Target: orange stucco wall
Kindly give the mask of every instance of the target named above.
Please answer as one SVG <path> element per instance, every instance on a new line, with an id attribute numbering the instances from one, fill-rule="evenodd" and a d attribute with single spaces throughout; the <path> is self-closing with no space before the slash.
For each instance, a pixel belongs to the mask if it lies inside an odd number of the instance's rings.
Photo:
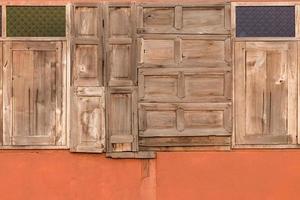
<path id="1" fill-rule="evenodd" d="M 64 150 L 52 151 L 37 151 L 27 150 L 7 151 L 0 151 L 0 200 L 7 200 L 100 200 L 222 200 L 298 200 L 300 195 L 300 150 L 233 151 L 229 152 L 159 153 L 157 159 L 149 162 L 145 160 L 115 160 L 106 158 L 102 155 L 90 154 L 75 154 Z"/>
<path id="2" fill-rule="evenodd" d="M 300 196 L 300 150 L 238 150 L 227 152 L 204 152 L 158 153 L 156 160 L 115 160 L 106 158 L 102 155 L 94 154 L 75 154 L 65 150 L 48 150 L 44 151 L 22 150 L 1 150 L 0 155 L 0 200 L 105 200 L 237 200 L 298 200 Z M 1 0 L 0 2 L 7 4 L 65 4 L 68 0 L 54 0 L 50 1 L 34 0 Z M 75 0 L 71 2 L 87 2 L 83 0 Z M 100 2 L 97 0 L 89 0 L 88 2 Z M 187 0 L 191 2 L 201 2 L 193 0 Z"/>

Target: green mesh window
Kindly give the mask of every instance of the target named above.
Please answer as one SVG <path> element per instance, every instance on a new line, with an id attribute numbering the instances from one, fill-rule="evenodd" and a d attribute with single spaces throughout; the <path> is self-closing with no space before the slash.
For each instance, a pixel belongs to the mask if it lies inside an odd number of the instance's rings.
<path id="1" fill-rule="evenodd" d="M 10 37 L 65 37 L 65 13 L 66 15 L 65 7 L 61 6 L 47 6 L 43 7 L 39 6 L 7 6 L 7 36 Z"/>

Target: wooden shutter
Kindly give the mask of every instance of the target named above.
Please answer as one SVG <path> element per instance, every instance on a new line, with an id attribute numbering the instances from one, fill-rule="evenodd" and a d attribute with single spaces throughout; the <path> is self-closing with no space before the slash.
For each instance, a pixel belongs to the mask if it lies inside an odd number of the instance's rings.
<path id="1" fill-rule="evenodd" d="M 185 4 L 181 5 L 171 4 L 139 4 L 137 8 L 137 47 L 139 103 L 139 150 L 164 150 L 229 149 L 232 130 L 232 70 L 230 30 L 230 4 Z"/>
<path id="2" fill-rule="evenodd" d="M 176 33 L 211 34 L 230 34 L 230 4 L 215 4 L 207 5 L 203 4 L 177 5 L 172 5 L 164 4 L 158 5 L 152 4 L 154 5 L 142 5 L 138 6 L 137 10 L 138 14 L 138 33 Z"/>
<path id="3" fill-rule="evenodd" d="M 235 129 L 236 135 L 236 144 L 264 144 L 268 145 L 283 144 L 295 144 L 297 132 L 297 42 L 235 42 L 235 95 L 236 125 Z"/>
<path id="4" fill-rule="evenodd" d="M 105 10 L 105 17 L 104 24 L 105 28 L 106 68 L 107 86 L 131 86 L 136 85 L 137 74 L 136 73 L 136 54 L 135 50 L 136 44 L 136 23 L 135 8 L 134 4 L 117 4 L 107 5 L 106 3 Z"/>
<path id="5" fill-rule="evenodd" d="M 108 152 L 135 152 L 138 150 L 137 145 L 137 135 L 138 131 L 137 124 L 137 89 L 130 87 L 111 87 L 108 92 L 107 103 L 107 118 L 108 136 Z"/>
<path id="6" fill-rule="evenodd" d="M 105 111 L 104 107 L 105 99 L 105 93 L 103 85 L 103 61 L 102 22 L 102 8 L 96 4 L 75 4 L 72 9 L 72 63 L 71 112 L 71 142 L 70 146 L 72 151 L 77 152 L 95 152 L 100 153 L 105 150 Z"/>
<path id="7" fill-rule="evenodd" d="M 1 110 L 3 107 L 3 75 L 2 77 L 3 72 L 4 71 L 0 70 L 0 90 L 2 91 L 0 95 L 0 106 Z M 2 110 L 0 112 L 0 146 L 3 145 L 3 110 Z M 3 44 L 4 43 L 0 42 L 0 66 L 4 67 L 3 66 Z"/>
<path id="8" fill-rule="evenodd" d="M 29 145 L 34 146 L 38 145 L 51 146 L 57 146 L 66 145 L 65 122 L 65 94 L 64 92 L 65 88 L 66 66 L 62 63 L 65 53 L 65 43 L 57 42 L 4 42 L 4 60 L 5 64 L 3 68 L 3 95 L 4 139 L 3 141 L 4 145 Z"/>

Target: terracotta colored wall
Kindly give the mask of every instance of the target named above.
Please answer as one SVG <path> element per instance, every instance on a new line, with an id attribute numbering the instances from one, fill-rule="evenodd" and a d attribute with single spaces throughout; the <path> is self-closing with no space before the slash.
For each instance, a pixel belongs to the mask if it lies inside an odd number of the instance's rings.
<path id="1" fill-rule="evenodd" d="M 0 200 L 100 200 L 216 200 L 249 200 L 298 200 L 300 195 L 300 150 L 268 150 L 219 152 L 169 153 L 159 153 L 156 160 L 114 160 L 106 158 L 102 155 L 90 154 L 75 154 L 62 150 L 33 151 L 31 150 L 23 151 L 1 150 L 0 155 Z M 2 0 L 1 3 L 16 4 L 65 4 L 68 0 L 54 0 L 50 1 L 34 0 Z M 72 2 L 87 2 L 83 0 L 75 0 Z M 88 2 L 100 2 L 96 0 L 89 0 Z M 187 0 L 191 2 L 201 2 L 193 0 Z M 159 0 L 148 0 L 149 2 Z"/>
<path id="2" fill-rule="evenodd" d="M 89 154 L 76 154 L 65 151 L 19 151 L 0 151 L 0 200 L 7 200 L 99 200 L 209 200 L 233 200 L 237 199 L 250 200 L 298 200 L 300 193 L 300 150 L 244 151 L 222 152 L 169 153 L 159 153 L 157 160 L 151 160 L 147 169 L 147 161 L 137 160 L 116 160 L 105 158 L 101 155 Z"/>

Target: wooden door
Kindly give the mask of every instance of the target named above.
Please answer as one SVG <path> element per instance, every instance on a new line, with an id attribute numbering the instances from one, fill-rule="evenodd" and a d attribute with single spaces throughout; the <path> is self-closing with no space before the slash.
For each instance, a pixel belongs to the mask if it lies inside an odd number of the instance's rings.
<path id="1" fill-rule="evenodd" d="M 235 110 L 236 126 L 235 131 L 237 144 L 295 144 L 297 132 L 297 42 L 235 42 Z"/>
<path id="2" fill-rule="evenodd" d="M 63 87 L 65 72 L 65 67 L 62 63 L 62 59 L 63 47 L 61 42 L 4 42 L 4 58 L 5 64 L 3 68 L 3 84 L 4 88 L 3 93 L 3 99 L 4 105 L 3 109 L 4 121 L 4 145 L 46 145 L 50 146 L 57 145 L 65 145 L 64 114 L 63 110 L 64 100 L 64 91 Z"/>

